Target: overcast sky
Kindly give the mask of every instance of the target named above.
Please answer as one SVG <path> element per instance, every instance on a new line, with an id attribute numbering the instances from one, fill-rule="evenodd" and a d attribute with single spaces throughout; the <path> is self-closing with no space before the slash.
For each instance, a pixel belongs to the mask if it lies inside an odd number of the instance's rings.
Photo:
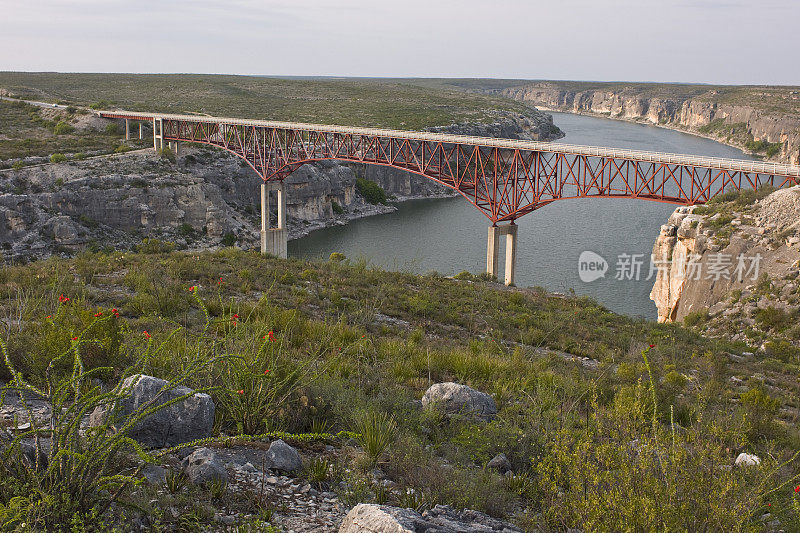
<path id="1" fill-rule="evenodd" d="M 800 0 L 330 0 L 0 0 L 0 70 L 94 72 L 182 72 L 281 75 L 464 77 L 595 80 L 668 81 L 749 84 L 800 84 Z"/>

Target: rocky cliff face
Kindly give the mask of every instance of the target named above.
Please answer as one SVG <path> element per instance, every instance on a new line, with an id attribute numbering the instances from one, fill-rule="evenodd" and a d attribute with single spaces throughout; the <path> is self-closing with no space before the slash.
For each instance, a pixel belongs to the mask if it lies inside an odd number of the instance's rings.
<path id="1" fill-rule="evenodd" d="M 700 96 L 683 98 L 653 97 L 642 95 L 634 88 L 611 90 L 596 89 L 577 91 L 560 86 L 557 82 L 541 82 L 502 90 L 500 94 L 517 100 L 529 102 L 543 109 L 580 113 L 589 113 L 615 118 L 649 122 L 705 135 L 747 150 L 747 142 L 760 141 L 777 145 L 772 159 L 800 165 L 800 118 L 779 113 L 771 113 L 742 104 L 717 103 L 713 90 Z"/>
<path id="2" fill-rule="evenodd" d="M 210 248 L 234 238 L 239 246 L 246 248 L 258 246 L 260 225 L 259 187 L 261 180 L 237 158 L 222 152 L 202 149 L 189 151 L 174 164 L 147 151 L 67 163 L 46 165 L 0 172 L 0 244 L 5 261 L 43 257 L 56 253 L 70 253 L 89 247 L 131 248 L 147 237 L 173 241 L 180 248 Z M 286 180 L 289 190 L 287 206 L 290 235 L 294 239 L 318 227 L 345 222 L 350 219 L 393 210 L 394 206 L 375 206 L 365 203 L 355 190 L 355 172 L 335 161 L 303 166 Z M 420 187 L 420 195 L 441 193 L 432 181 L 428 188 Z"/>
<path id="3" fill-rule="evenodd" d="M 705 206 L 677 208 L 661 231 L 654 246 L 653 255 L 656 260 L 663 261 L 650 296 L 656 304 L 660 322 L 682 321 L 690 315 L 710 331 L 736 339 L 746 340 L 752 331 L 765 326 L 759 322 L 759 311 L 770 308 L 770 313 L 796 318 L 800 309 L 800 285 L 797 278 L 800 265 L 800 186 L 776 191 L 759 200 L 755 194 L 730 195 L 727 202 L 716 202 Z"/>

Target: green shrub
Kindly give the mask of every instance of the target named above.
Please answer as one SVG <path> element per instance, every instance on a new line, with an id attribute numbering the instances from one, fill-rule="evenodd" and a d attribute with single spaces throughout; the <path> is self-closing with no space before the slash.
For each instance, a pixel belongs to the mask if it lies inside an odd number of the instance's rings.
<path id="1" fill-rule="evenodd" d="M 770 306 L 756 311 L 755 318 L 756 322 L 764 329 L 771 329 L 776 331 L 780 331 L 792 324 L 791 316 L 782 309 L 780 309 Z"/>
<path id="2" fill-rule="evenodd" d="M 333 213 L 339 215 L 344 214 L 345 212 L 344 208 L 337 202 L 334 200 L 332 200 L 331 203 Z"/>
<path id="3" fill-rule="evenodd" d="M 133 148 L 129 146 L 124 144 L 119 144 L 121 145 L 116 146 L 114 150 L 114 153 L 124 153 L 133 150 Z"/>
<path id="4" fill-rule="evenodd" d="M 12 169 L 17 170 L 23 169 L 25 165 L 24 161 L 20 160 L 16 160 L 12 165 Z"/>
<path id="5" fill-rule="evenodd" d="M 119 125 L 115 123 L 111 123 L 106 125 L 105 129 L 105 133 L 108 135 L 116 136 L 121 134 L 121 129 Z"/>
<path id="6" fill-rule="evenodd" d="M 236 235 L 232 232 L 226 232 L 223 236 L 221 240 L 222 246 L 230 247 L 235 245 L 237 241 Z"/>
<path id="7" fill-rule="evenodd" d="M 51 155 L 50 160 L 51 163 L 59 163 L 63 162 L 67 160 L 67 158 L 64 154 L 60 153 L 55 153 Z"/>
<path id="8" fill-rule="evenodd" d="M 346 256 L 344 254 L 337 252 L 332 252 L 329 257 L 329 261 L 333 263 L 338 263 L 342 262 L 346 260 Z"/>
<path id="9" fill-rule="evenodd" d="M 79 152 L 73 155 L 73 157 L 74 160 L 83 160 L 87 158 L 88 157 L 86 153 L 82 152 Z"/>
<path id="10" fill-rule="evenodd" d="M 136 248 L 138 252 L 145 254 L 155 254 L 168 253 L 174 250 L 175 246 L 174 242 L 164 241 L 153 238 L 145 238 Z"/>
<path id="11" fill-rule="evenodd" d="M 167 147 L 166 147 L 159 150 L 158 153 L 161 159 L 163 159 L 173 163 L 177 160 L 175 153 Z"/>
<path id="12" fill-rule="evenodd" d="M 74 131 L 73 127 L 67 123 L 63 121 L 59 121 L 52 130 L 55 135 L 61 135 L 70 133 Z"/>
<path id="13" fill-rule="evenodd" d="M 687 314 L 684 318 L 684 325 L 687 327 L 696 327 L 703 324 L 709 320 L 709 313 L 708 309 L 703 309 L 701 310 L 692 312 Z"/>
<path id="14" fill-rule="evenodd" d="M 375 182 L 361 178 L 356 179 L 356 188 L 359 193 L 368 203 L 375 204 L 386 204 L 386 196 L 385 191 Z"/>

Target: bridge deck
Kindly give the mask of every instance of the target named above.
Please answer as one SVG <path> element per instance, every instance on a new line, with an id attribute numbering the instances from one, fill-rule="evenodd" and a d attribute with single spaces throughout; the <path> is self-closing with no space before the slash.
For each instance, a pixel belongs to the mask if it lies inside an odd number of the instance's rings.
<path id="1" fill-rule="evenodd" d="M 596 157 L 622 158 L 646 162 L 692 167 L 701 167 L 768 175 L 800 177 L 800 166 L 778 163 L 675 154 L 635 150 L 595 147 L 545 142 L 447 134 L 426 132 L 313 124 L 193 115 L 150 113 L 127 111 L 96 111 L 101 118 L 123 118 L 139 120 L 152 120 L 157 119 L 242 126 L 247 126 L 383 137 L 402 139 L 470 145 Z"/>

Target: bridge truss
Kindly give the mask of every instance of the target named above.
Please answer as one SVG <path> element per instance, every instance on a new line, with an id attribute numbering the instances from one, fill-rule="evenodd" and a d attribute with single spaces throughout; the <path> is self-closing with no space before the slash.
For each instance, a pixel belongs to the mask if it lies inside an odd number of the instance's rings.
<path id="1" fill-rule="evenodd" d="M 457 191 L 484 214 L 494 226 L 504 221 L 513 225 L 516 219 L 557 200 L 577 198 L 630 198 L 684 205 L 703 203 L 728 190 L 756 189 L 766 185 L 777 188 L 800 183 L 800 167 L 770 162 L 750 161 L 517 140 L 463 136 L 433 133 L 182 115 L 142 113 L 125 111 L 99 111 L 100 117 L 152 121 L 156 149 L 165 142 L 183 141 L 217 146 L 244 159 L 266 183 L 280 183 L 303 164 L 326 159 L 388 166 L 418 174 Z M 493 269 L 487 256 L 487 268 Z M 517 232 L 502 231 L 508 236 Z"/>

